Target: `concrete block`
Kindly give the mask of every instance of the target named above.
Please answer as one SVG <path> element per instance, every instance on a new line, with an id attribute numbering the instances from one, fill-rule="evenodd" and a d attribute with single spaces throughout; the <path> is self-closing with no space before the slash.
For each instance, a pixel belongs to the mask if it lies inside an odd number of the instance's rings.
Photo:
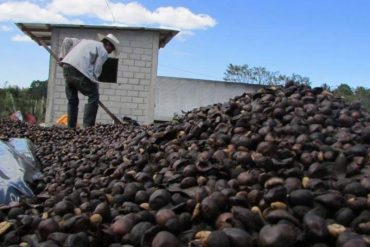
<path id="1" fill-rule="evenodd" d="M 144 98 L 134 97 L 132 99 L 133 104 L 134 103 L 144 103 Z"/>
<path id="2" fill-rule="evenodd" d="M 131 46 L 127 45 L 128 46 L 121 46 L 121 54 L 124 54 L 122 53 L 127 54 L 133 53 L 133 48 Z"/>
<path id="3" fill-rule="evenodd" d="M 106 95 L 115 95 L 115 90 L 113 89 L 103 89 L 103 94 Z"/>
<path id="4" fill-rule="evenodd" d="M 122 77 L 124 76 L 117 78 L 117 85 L 126 84 L 128 83 L 128 79 L 130 78 Z M 122 73 L 124 73 L 123 71 Z"/>
<path id="5" fill-rule="evenodd" d="M 126 103 L 126 102 L 131 103 L 133 98 L 129 96 L 121 96 L 121 100 L 119 101 Z"/>
<path id="6" fill-rule="evenodd" d="M 143 91 L 144 89 L 144 85 L 134 85 L 133 88 L 133 90 L 139 91 Z"/>
<path id="7" fill-rule="evenodd" d="M 58 118 L 62 115 L 64 114 L 66 114 L 61 111 L 54 108 L 53 115 L 54 115 L 54 119 L 53 119 L 52 123 L 55 123 Z"/>
<path id="8" fill-rule="evenodd" d="M 141 54 L 139 55 L 144 54 L 144 49 L 142 48 L 134 48 L 133 51 L 135 54 Z"/>
<path id="9" fill-rule="evenodd" d="M 139 91 L 129 90 L 127 93 L 128 96 L 132 96 L 137 97 L 139 95 Z"/>
<path id="10" fill-rule="evenodd" d="M 88 98 L 89 97 L 84 95 L 80 93 L 79 93 L 80 101 L 81 102 L 87 103 Z"/>
<path id="11" fill-rule="evenodd" d="M 131 70 L 130 69 L 130 67 L 131 66 L 122 64 L 118 66 L 118 71 L 123 71 L 123 72 Z"/>
<path id="12" fill-rule="evenodd" d="M 54 98 L 54 104 L 59 105 L 61 105 L 66 104 L 65 100 L 56 98 L 55 100 Z"/>
<path id="13" fill-rule="evenodd" d="M 121 102 L 121 96 L 116 95 L 114 96 L 109 96 L 109 100 L 108 98 L 109 101 L 117 102 Z"/>
<path id="14" fill-rule="evenodd" d="M 67 104 L 62 104 L 64 105 L 59 105 L 59 110 L 63 112 L 67 112 Z"/>
<path id="15" fill-rule="evenodd" d="M 146 98 L 150 97 L 149 96 L 149 92 L 147 91 L 139 91 L 139 97 Z"/>
<path id="16" fill-rule="evenodd" d="M 62 83 L 64 83 L 64 78 L 58 78 L 60 79 L 55 78 L 53 82 L 54 85 Z"/>
<path id="17" fill-rule="evenodd" d="M 135 73 L 139 73 L 140 72 L 140 68 L 135 66 L 130 66 L 128 70 L 129 71 L 131 71 Z"/>
<path id="18" fill-rule="evenodd" d="M 128 81 L 129 84 L 139 84 L 140 80 L 139 82 L 139 79 L 135 78 L 129 78 Z"/>
<path id="19" fill-rule="evenodd" d="M 143 54 L 146 55 L 152 55 L 153 54 L 153 50 L 148 48 L 149 49 L 144 49 L 144 50 Z"/>
<path id="20" fill-rule="evenodd" d="M 148 49 L 152 49 L 153 47 L 153 43 L 152 38 L 150 38 L 145 42 L 143 43 L 142 47 Z"/>
<path id="21" fill-rule="evenodd" d="M 59 113 L 60 112 L 58 115 L 56 115 L 58 119 L 61 115 L 66 114 L 67 114 L 67 105 L 59 105 L 58 108 Z"/>
<path id="22" fill-rule="evenodd" d="M 139 109 L 133 109 L 132 111 L 132 115 L 141 116 L 143 116 L 143 110 Z"/>
<path id="23" fill-rule="evenodd" d="M 129 54 L 129 59 L 138 60 L 140 60 L 140 55 L 142 54 L 133 53 L 131 54 Z"/>
<path id="24" fill-rule="evenodd" d="M 149 85 L 151 84 L 151 80 L 147 79 L 141 79 L 140 81 L 140 85 L 146 85 L 144 86 Z"/>
<path id="25" fill-rule="evenodd" d="M 59 105 L 54 105 L 53 107 L 54 109 L 53 110 L 54 112 L 58 110 L 60 110 L 59 107 Z"/>
<path id="26" fill-rule="evenodd" d="M 147 74 L 151 74 L 152 70 L 151 68 L 143 67 L 141 67 L 140 70 L 140 72 Z"/>
<path id="27" fill-rule="evenodd" d="M 129 90 L 132 90 L 133 89 L 133 85 L 131 85 L 127 83 L 123 84 L 120 84 L 120 90 L 127 90 L 125 91 Z"/>
<path id="28" fill-rule="evenodd" d="M 127 94 L 127 90 L 121 88 L 117 88 L 116 90 L 115 88 L 115 95 L 118 96 L 126 96 Z"/>
<path id="29" fill-rule="evenodd" d="M 65 85 L 65 81 L 62 79 L 58 79 L 56 80 L 54 85 L 56 86 L 60 86 L 63 85 L 64 86 Z"/>
<path id="30" fill-rule="evenodd" d="M 64 79 L 64 75 L 63 74 L 60 70 L 60 72 L 57 71 L 56 76 L 57 79 Z"/>
<path id="31" fill-rule="evenodd" d="M 135 60 L 127 59 L 123 61 L 123 65 L 132 66 L 134 65 Z"/>
<path id="32" fill-rule="evenodd" d="M 135 50 L 135 48 L 139 48 L 144 46 L 147 41 L 142 34 L 137 35 L 132 41 L 131 39 L 130 46 L 132 46 Z"/>
<path id="33" fill-rule="evenodd" d="M 55 88 L 56 92 L 65 92 L 65 86 L 61 85 L 56 85 Z"/>
<path id="34" fill-rule="evenodd" d="M 145 61 L 139 60 L 135 60 L 134 63 L 135 66 L 140 67 L 145 67 Z"/>
<path id="35" fill-rule="evenodd" d="M 137 105 L 137 109 L 141 109 L 146 110 L 147 108 L 147 104 L 143 103 L 138 103 Z"/>
<path id="36" fill-rule="evenodd" d="M 121 104 L 119 103 L 115 103 L 111 104 L 112 103 L 106 105 L 109 110 L 114 114 L 117 114 L 118 113 L 121 106 Z"/>
<path id="37" fill-rule="evenodd" d="M 147 39 L 146 37 L 145 40 L 142 36 L 141 39 L 133 42 L 131 43 L 132 47 L 137 48 L 135 47 L 144 48 L 152 48 L 153 46 L 152 42 L 150 38 Z"/>
<path id="38" fill-rule="evenodd" d="M 152 60 L 152 56 L 144 54 L 142 55 L 141 56 L 141 60 L 143 61 L 147 61 L 145 62 L 150 61 Z"/>
<path id="39" fill-rule="evenodd" d="M 129 53 L 121 50 L 120 54 L 118 59 L 120 60 L 118 61 L 121 61 L 129 58 Z"/>
<path id="40" fill-rule="evenodd" d="M 123 77 L 126 78 L 134 78 L 134 72 L 131 71 L 127 71 L 123 73 Z"/>
<path id="41" fill-rule="evenodd" d="M 138 104 L 134 103 L 126 103 L 123 105 L 127 108 L 132 109 L 137 109 L 138 108 Z"/>
<path id="42" fill-rule="evenodd" d="M 110 89 L 111 88 L 111 84 L 113 83 L 99 83 L 98 85 L 100 90 L 103 89 Z"/>
<path id="43" fill-rule="evenodd" d="M 103 88 L 103 90 L 108 89 L 112 89 L 114 90 L 117 84 L 118 83 L 105 82 L 102 82 L 98 83 L 99 90 L 101 88 Z"/>
<path id="44" fill-rule="evenodd" d="M 120 109 L 119 113 L 125 115 L 131 115 L 132 113 L 132 109 L 124 108 L 120 108 Z"/>
<path id="45" fill-rule="evenodd" d="M 106 114 L 107 115 L 102 115 L 99 119 L 98 117 L 96 121 L 97 123 L 106 124 L 113 124 L 113 120 Z"/>
<path id="46" fill-rule="evenodd" d="M 145 75 L 147 74 L 142 73 L 138 72 L 140 73 L 135 73 L 134 78 L 143 79 L 148 79 L 144 77 L 147 77 Z"/>

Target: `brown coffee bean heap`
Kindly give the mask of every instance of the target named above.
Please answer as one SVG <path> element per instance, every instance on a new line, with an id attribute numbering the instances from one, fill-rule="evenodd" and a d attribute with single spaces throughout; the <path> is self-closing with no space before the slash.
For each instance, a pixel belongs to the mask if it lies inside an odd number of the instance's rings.
<path id="1" fill-rule="evenodd" d="M 262 246 L 266 247 L 311 246 L 370 246 L 370 171 L 369 167 L 370 115 L 358 103 L 346 104 L 343 100 L 320 88 L 289 84 L 281 88 L 264 88 L 253 94 L 244 94 L 227 102 L 194 109 L 175 122 L 143 126 L 98 125 L 92 128 L 72 130 L 55 127 L 45 128 L 1 119 L 0 135 L 4 137 L 27 137 L 34 143 L 43 174 L 43 178 L 32 186 L 36 194 L 35 198 L 24 198 L 18 204 L 0 207 L 0 241 L 6 246 L 133 246 Z"/>

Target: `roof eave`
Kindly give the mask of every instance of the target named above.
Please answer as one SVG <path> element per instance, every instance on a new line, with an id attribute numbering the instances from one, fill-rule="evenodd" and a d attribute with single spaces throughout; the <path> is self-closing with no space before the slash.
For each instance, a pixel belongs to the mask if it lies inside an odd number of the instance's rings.
<path id="1" fill-rule="evenodd" d="M 164 48 L 167 43 L 179 32 L 178 30 L 164 29 L 155 28 L 135 27 L 130 27 L 108 26 L 86 25 L 62 24 L 33 23 L 15 23 L 19 29 L 40 45 L 40 39 L 42 39 L 47 45 L 51 45 L 51 34 L 53 28 L 98 28 L 102 29 L 125 30 L 150 31 L 158 32 L 160 37 L 159 38 L 159 48 Z"/>

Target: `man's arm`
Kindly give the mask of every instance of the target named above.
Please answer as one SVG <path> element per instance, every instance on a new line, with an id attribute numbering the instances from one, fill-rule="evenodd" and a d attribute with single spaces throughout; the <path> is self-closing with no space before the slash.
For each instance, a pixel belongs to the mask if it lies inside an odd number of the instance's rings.
<path id="1" fill-rule="evenodd" d="M 95 61 L 94 68 L 94 77 L 98 82 L 98 79 L 102 71 L 103 64 L 105 63 L 108 58 L 108 54 L 104 48 L 103 49 L 97 48 L 97 57 Z"/>
<path id="2" fill-rule="evenodd" d="M 60 60 L 62 60 L 68 53 L 80 40 L 81 39 L 74 38 L 70 38 L 66 37 L 63 41 L 60 49 L 59 56 Z"/>

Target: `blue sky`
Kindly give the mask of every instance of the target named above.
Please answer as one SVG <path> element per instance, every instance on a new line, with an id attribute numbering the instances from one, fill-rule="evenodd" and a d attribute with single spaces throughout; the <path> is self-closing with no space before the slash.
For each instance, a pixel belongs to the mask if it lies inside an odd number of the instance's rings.
<path id="1" fill-rule="evenodd" d="M 6 81 L 11 85 L 26 87 L 34 80 L 44 80 L 48 78 L 49 57 L 46 51 L 34 42 L 29 42 L 17 28 L 13 22 L 79 23 L 86 24 L 103 24 L 173 28 L 181 31 L 159 54 L 158 75 L 218 80 L 222 80 L 228 64 L 247 64 L 252 67 L 260 66 L 287 75 L 294 73 L 309 77 L 314 87 L 326 83 L 333 88 L 344 82 L 352 87 L 362 86 L 369 88 L 370 80 L 370 1 L 366 0 L 277 0 L 187 0 L 181 1 L 171 0 L 121 1 L 107 0 L 114 17 L 114 22 L 105 0 L 6 0 L 0 2 L 0 87 Z"/>

